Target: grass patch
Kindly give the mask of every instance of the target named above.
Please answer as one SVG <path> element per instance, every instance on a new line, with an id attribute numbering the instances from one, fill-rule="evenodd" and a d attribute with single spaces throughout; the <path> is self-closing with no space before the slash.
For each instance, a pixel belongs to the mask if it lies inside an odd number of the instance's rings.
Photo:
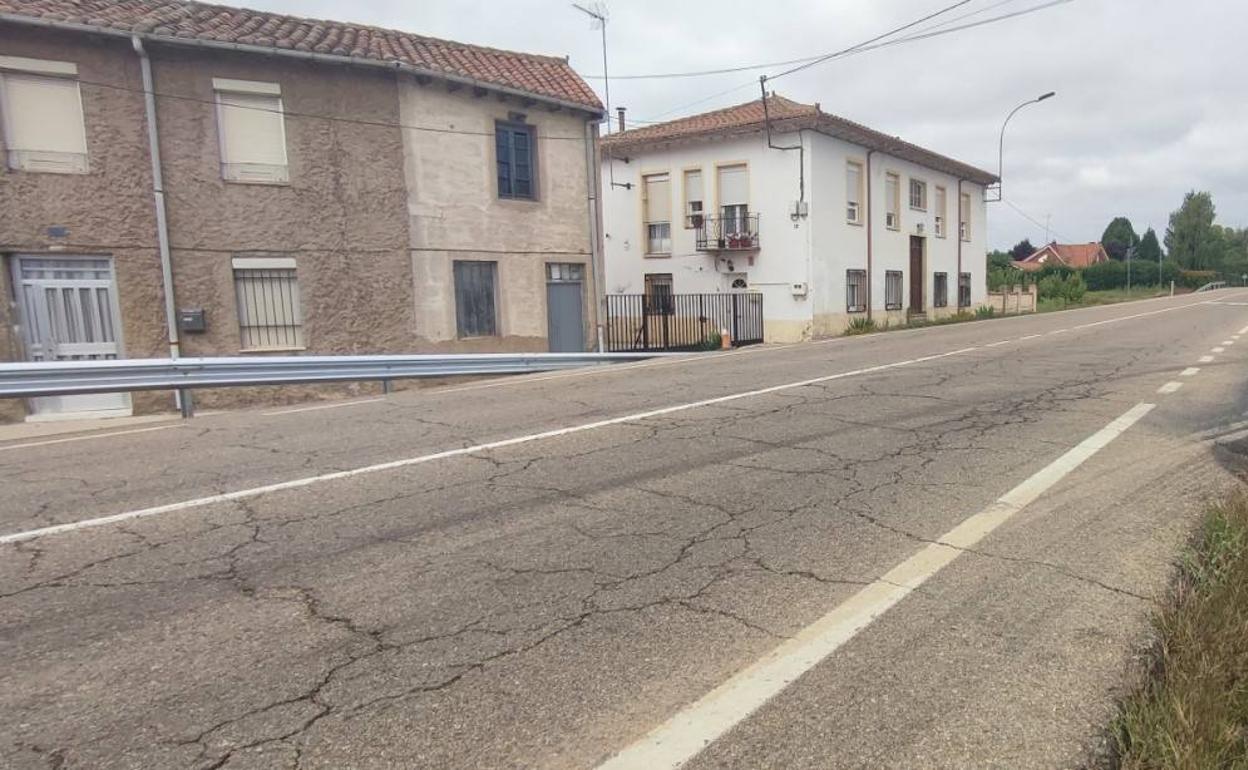
<path id="1" fill-rule="evenodd" d="M 1126 770 L 1183 769 L 1248 770 L 1248 494 L 1241 493 L 1210 509 L 1195 542 L 1182 561 L 1170 601 L 1155 613 L 1153 621 L 1158 640 L 1154 670 L 1146 682 L 1125 701 L 1112 729 L 1119 754 L 1114 766 Z"/>
<path id="2" fill-rule="evenodd" d="M 1144 287 L 1133 287 L 1129 292 L 1125 289 L 1115 289 L 1096 291 L 1086 291 L 1080 301 L 1068 303 L 1059 298 L 1039 298 L 1037 312 L 1049 312 L 1075 308 L 1096 306 L 1169 295 L 1169 288 L 1160 289 L 1156 286 L 1146 286 Z"/>

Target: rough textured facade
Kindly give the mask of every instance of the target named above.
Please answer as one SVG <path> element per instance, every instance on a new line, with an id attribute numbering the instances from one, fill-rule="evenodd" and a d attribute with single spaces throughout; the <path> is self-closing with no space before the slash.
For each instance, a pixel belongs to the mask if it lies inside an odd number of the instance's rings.
<path id="1" fill-rule="evenodd" d="M 584 266 L 584 338 L 589 346 L 595 324 L 588 196 L 594 139 L 585 129 L 597 116 L 596 99 L 561 59 L 487 50 L 507 67 L 498 91 L 448 80 L 379 67 L 181 44 L 139 28 L 152 62 L 176 308 L 204 310 L 205 329 L 179 333 L 182 356 L 266 354 L 242 349 L 234 259 L 293 259 L 302 313 L 301 341 L 283 354 L 384 353 L 484 350 L 547 350 L 546 263 L 576 263 Z M 0 256 L 4 258 L 0 361 L 25 359 L 13 266 L 18 255 L 109 257 L 113 264 L 121 330 L 119 356 L 162 357 L 169 353 L 139 56 L 126 37 L 42 28 L 0 23 L 0 55 L 76 64 L 87 142 L 88 174 L 0 170 Z M 238 183 L 223 179 L 220 126 L 214 78 L 278 84 L 289 181 Z M 514 120 L 519 111 L 535 129 L 538 195 L 533 201 L 503 200 L 496 195 L 494 121 Z M 497 335 L 460 338 L 452 263 L 471 259 L 497 261 Z M 297 388 L 212 390 L 196 393 L 197 406 L 216 407 L 373 390 L 375 384 Z M 514 85 L 532 77 L 585 107 L 517 95 Z M 170 409 L 174 402 L 170 393 L 133 393 L 135 413 Z M 22 418 L 23 403 L 0 401 L 0 420 Z"/>

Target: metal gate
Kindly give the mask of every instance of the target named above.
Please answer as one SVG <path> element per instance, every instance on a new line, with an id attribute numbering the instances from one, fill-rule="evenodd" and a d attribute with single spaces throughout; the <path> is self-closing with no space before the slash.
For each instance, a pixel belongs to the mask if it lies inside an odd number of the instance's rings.
<path id="1" fill-rule="evenodd" d="M 112 260 L 104 257 L 32 257 L 20 255 L 14 258 L 13 273 L 21 315 L 23 338 L 28 359 L 36 361 L 117 359 L 121 352 L 121 328 Z M 101 394 L 32 398 L 32 417 L 81 416 L 85 413 L 129 414 L 131 409 L 129 395 L 125 393 Z"/>
<path id="2" fill-rule="evenodd" d="M 673 351 L 706 349 L 715 345 L 718 331 L 727 330 L 735 347 L 763 342 L 763 294 L 756 292 L 735 292 L 692 294 L 674 294 L 663 292 L 654 294 L 620 294 L 607 296 L 606 342 L 608 351 Z"/>
<path id="3" fill-rule="evenodd" d="M 584 352 L 586 346 L 583 307 L 583 284 L 584 266 L 576 263 L 548 263 L 546 267 L 547 285 L 548 339 L 550 352 Z"/>

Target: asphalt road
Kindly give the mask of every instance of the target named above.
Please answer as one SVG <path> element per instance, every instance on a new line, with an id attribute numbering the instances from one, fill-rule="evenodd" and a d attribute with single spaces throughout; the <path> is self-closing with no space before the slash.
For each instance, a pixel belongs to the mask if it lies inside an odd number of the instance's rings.
<path id="1" fill-rule="evenodd" d="M 1231 290 L 1185 297 L 399 394 L 332 408 L 226 413 L 153 430 L 0 446 L 0 766 L 22 768 L 668 767 L 1069 767 L 1104 750 L 1103 729 L 1146 644 L 1146 617 L 1204 501 L 1237 483 L 1211 441 L 1245 426 L 1248 293 Z"/>

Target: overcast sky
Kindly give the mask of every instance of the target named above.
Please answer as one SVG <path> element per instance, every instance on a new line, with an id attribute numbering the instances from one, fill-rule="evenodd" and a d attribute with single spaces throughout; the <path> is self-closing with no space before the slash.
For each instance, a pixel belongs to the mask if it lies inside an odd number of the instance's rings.
<path id="1" fill-rule="evenodd" d="M 1141 233 L 1150 223 L 1162 238 L 1169 214 L 1190 188 L 1212 191 L 1222 225 L 1248 225 L 1248 1 L 1231 0 L 1074 0 L 1067 4 L 982 27 L 835 60 L 774 82 L 773 90 L 986 169 L 995 170 L 1000 122 L 1017 103 L 1053 89 L 1059 96 L 1021 111 L 1007 129 L 1005 153 L 1005 198 L 1027 216 L 1005 204 L 992 204 L 989 216 L 990 246 L 1006 248 L 1025 236 L 1040 244 L 1049 217 L 1052 239 L 1075 242 L 1097 240 L 1112 216 L 1127 215 Z M 851 46 L 954 2 L 942 0 L 609 0 L 608 40 L 612 106 L 625 105 L 633 119 L 667 119 L 757 98 L 757 76 L 780 68 L 696 78 L 618 81 L 613 76 L 712 69 L 811 56 Z M 600 37 L 585 17 L 562 0 L 256 0 L 238 0 L 248 7 L 383 26 L 478 44 L 570 57 L 571 64 L 602 94 Z M 1043 0 L 973 0 L 936 21 L 980 11 L 962 24 L 1042 4 Z"/>

